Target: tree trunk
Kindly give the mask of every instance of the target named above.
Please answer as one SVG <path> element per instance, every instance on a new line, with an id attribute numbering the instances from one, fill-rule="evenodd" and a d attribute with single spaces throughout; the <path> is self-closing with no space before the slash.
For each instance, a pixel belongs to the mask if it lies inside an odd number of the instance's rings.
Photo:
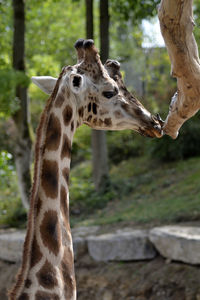
<path id="1" fill-rule="evenodd" d="M 106 135 L 104 131 L 101 131 L 92 129 L 92 134 L 91 138 L 92 142 L 92 157 L 93 173 L 93 177 L 95 188 L 97 192 L 103 192 L 107 187 L 109 183 L 108 166 L 108 157 L 107 150 Z M 101 49 L 100 53 L 102 62 L 104 63 L 108 57 L 108 51 L 109 47 L 108 40 L 108 29 L 109 24 L 108 9 L 108 3 L 106 0 L 107 6 L 101 4 L 105 1 L 100 1 L 100 39 Z M 93 13 L 93 0 L 86 0 L 86 32 L 87 38 L 94 39 Z M 101 23 L 105 21 L 105 24 Z"/>
<path id="2" fill-rule="evenodd" d="M 161 31 L 164 38 L 171 62 L 171 72 L 172 76 L 177 78 L 177 92 L 173 97 L 170 105 L 169 112 L 164 125 L 164 132 L 174 138 L 178 136 L 179 130 L 183 123 L 194 115 L 200 108 L 200 64 L 197 45 L 192 32 L 194 26 L 192 6 L 194 1 L 190 0 L 162 0 L 159 9 L 159 16 Z"/>
<path id="3" fill-rule="evenodd" d="M 28 209 L 29 205 L 29 194 L 31 186 L 30 161 L 31 163 L 31 146 L 32 144 L 30 136 L 29 127 L 29 106 L 27 94 L 27 88 L 19 85 L 16 89 L 16 96 L 18 99 L 20 107 L 12 116 L 16 127 L 16 132 L 15 143 L 14 156 L 18 178 L 19 188 L 21 196 L 22 202 L 25 208 Z M 25 7 L 24 0 L 13 0 L 14 24 L 13 47 L 13 69 L 20 71 L 25 72 Z"/>
<path id="4" fill-rule="evenodd" d="M 109 5 L 109 1 L 107 0 L 103 0 L 105 1 L 100 1 L 100 50 L 101 60 L 103 64 L 105 63 L 109 56 L 109 9 L 108 11 Z"/>
<path id="5" fill-rule="evenodd" d="M 94 31 L 93 14 L 93 0 L 85 0 L 86 10 L 86 35 L 87 39 L 94 39 Z"/>

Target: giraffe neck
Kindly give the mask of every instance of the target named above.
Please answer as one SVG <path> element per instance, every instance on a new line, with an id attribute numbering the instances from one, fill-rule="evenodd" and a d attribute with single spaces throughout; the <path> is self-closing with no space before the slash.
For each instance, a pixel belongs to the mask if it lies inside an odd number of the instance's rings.
<path id="1" fill-rule="evenodd" d="M 69 190 L 68 186 L 71 154 L 71 146 L 74 133 L 77 122 L 75 110 L 70 102 L 66 103 L 63 93 L 59 90 L 57 97 L 50 99 L 42 116 L 40 125 L 38 131 L 38 139 L 36 147 L 36 155 L 35 172 L 28 226 L 24 249 L 22 267 L 16 284 L 10 295 L 10 300 L 38 300 L 42 299 L 53 300 L 76 300 L 76 291 L 74 271 L 72 239 L 69 222 Z"/>

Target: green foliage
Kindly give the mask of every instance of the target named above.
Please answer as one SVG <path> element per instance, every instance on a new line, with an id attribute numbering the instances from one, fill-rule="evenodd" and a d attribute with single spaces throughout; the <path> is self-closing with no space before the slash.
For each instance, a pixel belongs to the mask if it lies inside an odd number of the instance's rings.
<path id="1" fill-rule="evenodd" d="M 35 70 L 36 74 L 41 74 L 40 66 L 36 69 L 35 63 L 37 58 L 35 56 L 42 57 L 44 54 L 52 57 L 52 63 L 59 64 L 60 70 L 63 65 L 70 64 L 76 60 L 76 56 L 73 45 L 77 38 L 85 36 L 84 27 L 84 3 L 75 1 L 67 0 L 53 1 L 55 0 L 49 0 L 45 1 L 28 1 L 26 4 L 27 14 L 26 18 L 27 24 L 27 37 L 26 41 L 27 51 L 27 57 L 29 68 Z M 47 74 L 43 73 L 42 75 L 47 75 L 49 71 L 47 68 Z M 57 74 L 52 74 L 50 75 L 54 76 Z"/>
<path id="2" fill-rule="evenodd" d="M 91 159 L 91 128 L 85 125 L 83 125 L 77 129 L 73 140 L 72 155 L 72 166 L 85 160 L 87 160 Z"/>
<path id="3" fill-rule="evenodd" d="M 200 214 L 200 189 L 199 185 L 200 167 L 200 158 L 194 158 L 184 161 L 180 161 L 172 163 L 164 164 L 153 163 L 147 156 L 124 161 L 117 166 L 111 169 L 112 179 L 118 178 L 119 184 L 118 189 L 124 188 L 129 186 L 125 194 L 118 194 L 116 189 L 116 197 L 106 205 L 103 209 L 94 211 L 91 215 L 82 215 L 82 219 L 73 217 L 73 223 L 80 226 L 87 225 L 85 226 L 98 224 L 101 225 L 123 222 L 125 225 L 130 224 L 142 224 L 147 223 L 151 226 L 157 224 L 177 223 L 185 221 L 190 221 L 199 220 Z"/>
<path id="4" fill-rule="evenodd" d="M 12 28 L 12 11 L 11 0 L 2 0 L 0 3 L 0 68 L 5 67 L 11 67 L 12 51 L 12 45 L 11 41 L 13 33 Z"/>
<path id="5" fill-rule="evenodd" d="M 133 24 L 138 23 L 143 19 L 152 17 L 153 16 L 157 13 L 157 6 L 160 2 L 160 0 L 147 0 L 143 1 L 137 0 L 131 1 L 133 0 L 110 0 L 111 8 L 111 12 L 117 16 L 119 18 L 127 20 L 131 20 Z"/>
<path id="6" fill-rule="evenodd" d="M 70 179 L 70 205 L 71 213 L 77 215 L 84 214 L 88 214 L 93 212 L 98 209 L 102 209 L 106 204 L 116 196 L 112 188 L 106 192 L 102 194 L 98 194 L 95 190 L 94 185 L 92 179 L 91 164 L 89 161 L 84 163 L 80 164 L 75 167 L 71 170 Z"/>
<path id="7" fill-rule="evenodd" d="M 16 227 L 23 225 L 25 221 L 26 217 L 26 213 L 22 206 L 21 200 L 18 193 L 16 173 L 14 168 L 13 163 L 12 155 L 6 151 L 2 151 L 0 154 L 0 184 L 1 188 L 0 199 L 0 225 L 7 225 L 11 226 Z"/>
<path id="8" fill-rule="evenodd" d="M 127 131 L 109 132 L 107 134 L 108 150 L 109 156 L 109 160 L 110 164 L 117 164 L 124 160 L 126 160 L 130 158 L 131 157 L 136 157 L 140 156 L 144 154 L 144 138 L 129 130 L 125 130 Z"/>
<path id="9" fill-rule="evenodd" d="M 3 152 L 0 152 L 0 168 L 1 180 L 1 184 L 7 184 L 7 181 L 9 177 L 10 173 L 14 172 L 13 171 L 12 159 L 12 155 L 9 153 L 5 151 L 1 151 Z"/>
<path id="10" fill-rule="evenodd" d="M 172 140 L 169 136 L 165 136 L 161 139 L 154 140 L 150 148 L 152 158 L 156 158 L 158 160 L 166 162 L 171 161 L 190 158 L 191 157 L 200 156 L 200 121 L 199 123 L 200 116 L 199 112 L 197 115 L 185 123 L 181 129 L 178 137 L 176 140 Z"/>
<path id="11" fill-rule="evenodd" d="M 5 116 L 9 116 L 9 115 L 14 113 L 15 112 L 19 109 L 19 99 L 15 97 L 15 93 L 17 85 L 21 85 L 22 87 L 26 87 L 29 85 L 30 79 L 24 74 L 25 73 L 20 71 L 16 71 L 12 69 L 0 69 L 0 110 Z"/>

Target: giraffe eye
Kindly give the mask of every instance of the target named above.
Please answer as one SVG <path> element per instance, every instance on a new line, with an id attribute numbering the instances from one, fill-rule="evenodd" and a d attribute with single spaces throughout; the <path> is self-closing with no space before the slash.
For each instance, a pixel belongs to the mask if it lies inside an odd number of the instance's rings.
<path id="1" fill-rule="evenodd" d="M 116 88 L 115 87 L 114 91 L 105 91 L 101 94 L 106 98 L 109 99 L 118 94 L 118 89 Z"/>

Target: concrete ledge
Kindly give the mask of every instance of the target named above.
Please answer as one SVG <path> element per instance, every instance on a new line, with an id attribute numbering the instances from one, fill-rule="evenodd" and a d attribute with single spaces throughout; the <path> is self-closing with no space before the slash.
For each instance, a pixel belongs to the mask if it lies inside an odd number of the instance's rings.
<path id="1" fill-rule="evenodd" d="M 89 255 L 96 261 L 127 261 L 140 260 L 151 259 L 156 256 L 156 252 L 153 246 L 150 242 L 148 238 L 148 232 L 144 230 L 131 230 L 133 231 L 108 234 L 97 236 L 92 236 L 87 239 Z"/>
<path id="2" fill-rule="evenodd" d="M 17 262 L 21 261 L 23 248 L 23 245 L 25 237 L 25 232 L 20 231 L 16 231 L 6 234 L 0 234 L 0 257 L 3 261 L 4 260 L 11 262 Z"/>
<path id="3" fill-rule="evenodd" d="M 172 260 L 180 261 L 191 264 L 200 264 L 200 228 L 196 227 L 192 227 L 170 226 L 165 226 L 163 227 L 159 227 L 153 228 L 150 232 L 150 237 L 149 235 L 151 241 L 159 252 L 163 256 Z"/>

